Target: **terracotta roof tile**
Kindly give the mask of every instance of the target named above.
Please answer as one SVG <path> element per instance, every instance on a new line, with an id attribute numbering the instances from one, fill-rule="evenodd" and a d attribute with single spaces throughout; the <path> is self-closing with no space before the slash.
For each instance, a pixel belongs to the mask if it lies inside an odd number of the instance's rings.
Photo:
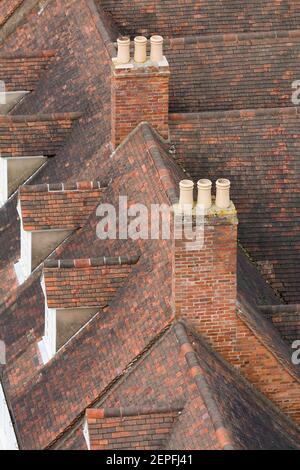
<path id="1" fill-rule="evenodd" d="M 168 410 L 157 410 L 130 408 L 120 409 L 107 409 L 99 410 L 89 409 L 86 413 L 86 417 L 90 441 L 91 450 L 105 450 L 109 449 L 128 450 L 155 450 L 164 449 L 172 431 L 174 425 L 179 415 L 178 411 Z"/>
<path id="2" fill-rule="evenodd" d="M 93 181 L 81 182 L 65 184 L 47 184 L 32 186 L 30 185 L 21 187 L 19 191 L 19 198 L 21 206 L 22 220 L 24 229 L 30 231 L 55 229 L 59 228 L 68 229 L 74 229 L 83 226 L 93 210 L 100 201 L 104 190 L 107 186 L 107 182 Z"/>
<path id="3" fill-rule="evenodd" d="M 139 258 L 123 258 L 119 258 L 94 260 L 69 260 L 56 261 L 56 267 L 52 267 L 54 263 L 51 261 L 45 265 L 44 272 L 44 279 L 47 298 L 47 303 L 49 308 L 87 307 L 94 306 L 103 308 L 110 304 L 118 289 L 123 287 L 132 269 L 132 265 L 136 263 Z"/>
<path id="4" fill-rule="evenodd" d="M 55 54 L 55 51 L 41 51 L 43 52 L 22 55 L 18 54 L 6 54 L 0 53 L 0 80 L 4 81 L 6 91 L 18 91 L 22 90 L 27 91 L 31 91 L 35 89 L 37 84 L 40 79 L 42 74 L 47 68 Z"/>
<path id="5" fill-rule="evenodd" d="M 77 113 L 66 113 L 64 114 L 41 115 L 29 116 L 0 116 L 0 132 L 1 136 L 0 147 L 0 153 L 1 157 L 45 156 L 54 156 L 62 146 L 72 127 L 73 121 L 81 116 Z"/>
<path id="6" fill-rule="evenodd" d="M 297 303 L 300 293 L 300 281 L 299 270 L 300 253 L 297 241 L 300 235 L 299 228 L 299 210 L 300 202 L 297 182 L 299 178 L 299 109 L 295 107 L 290 108 L 260 109 L 240 111 L 214 112 L 170 115 L 171 138 L 176 150 L 175 159 L 182 165 L 195 181 L 205 176 L 215 181 L 220 176 L 228 178 L 232 181 L 232 197 L 237 208 L 239 219 L 239 239 L 273 288 L 278 291 L 287 302 Z"/>
<path id="7" fill-rule="evenodd" d="M 300 31 L 296 30 L 292 36 L 291 31 L 281 32 L 273 31 L 260 33 L 205 36 L 198 36 L 175 39 L 166 42 L 165 53 L 170 64 L 171 73 L 170 94 L 170 112 L 195 112 L 269 107 L 269 108 L 293 106 L 292 97 L 292 83 L 299 78 L 300 68 L 298 58 L 300 51 Z"/>
<path id="8" fill-rule="evenodd" d="M 286 341 L 289 346 L 291 346 L 293 342 L 299 340 L 300 336 L 300 304 L 296 305 L 268 305 L 260 306 L 260 310 L 264 315 L 267 318 L 271 321 L 275 327 L 279 332 L 282 338 Z"/>
<path id="9" fill-rule="evenodd" d="M 116 24 L 122 33 L 134 35 L 143 34 L 147 36 L 158 33 L 167 36 L 186 36 L 192 34 L 228 33 L 250 31 L 266 31 L 280 29 L 285 30 L 298 28 L 300 18 L 300 7 L 298 3 L 292 0 L 287 0 L 283 3 L 277 3 L 271 0 L 264 1 L 263 3 L 259 0 L 243 0 L 243 9 L 234 7 L 232 3 L 225 0 L 204 0 L 197 2 L 190 0 L 175 3 L 171 0 L 154 0 L 150 2 L 146 0 L 117 0 L 96 0 L 97 4 L 107 12 L 111 14 Z"/>
<path id="10" fill-rule="evenodd" d="M 2 1 L 0 5 L 0 27 L 2 27 L 8 19 L 8 18 L 12 16 L 16 9 L 22 4 L 24 0 L 5 0 L 4 2 Z"/>

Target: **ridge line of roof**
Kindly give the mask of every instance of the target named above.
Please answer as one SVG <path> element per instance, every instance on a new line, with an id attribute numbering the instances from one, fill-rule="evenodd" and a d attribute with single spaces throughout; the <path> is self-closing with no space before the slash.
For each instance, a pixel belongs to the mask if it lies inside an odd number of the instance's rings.
<path id="1" fill-rule="evenodd" d="M 112 40 L 109 35 L 107 30 L 96 6 L 94 0 L 86 0 L 86 2 L 88 9 L 89 9 L 95 25 L 104 43 L 105 48 L 108 54 L 111 58 L 116 54 L 116 49 Z"/>
<path id="2" fill-rule="evenodd" d="M 285 420 L 287 424 L 299 433 L 300 431 L 300 426 L 294 421 L 285 413 L 279 408 L 268 398 L 252 383 L 243 375 L 240 372 L 234 365 L 224 359 L 224 357 L 218 352 L 208 343 L 206 341 L 201 334 L 200 334 L 193 328 L 189 325 L 189 329 L 194 337 L 200 340 L 202 345 L 205 347 L 209 354 L 213 356 L 215 360 L 217 360 L 222 363 L 223 367 L 231 371 L 231 373 L 238 377 L 247 387 L 251 389 L 252 393 L 256 395 L 266 406 L 278 415 L 279 414 L 281 418 Z M 290 435 L 285 433 L 288 437 L 294 441 L 299 447 L 299 445 Z M 187 326 L 184 320 L 179 321 L 186 327 Z"/>
<path id="3" fill-rule="evenodd" d="M 223 450 L 235 450 L 235 446 L 230 435 L 230 431 L 228 430 L 218 409 L 216 401 L 210 391 L 208 383 L 204 375 L 196 353 L 187 335 L 184 322 L 179 321 L 174 327 L 176 337 L 183 353 L 191 375 L 194 379 L 200 393 L 206 406 L 216 433 L 216 437 Z"/>
<path id="4" fill-rule="evenodd" d="M 280 314 L 300 313 L 300 304 L 289 304 L 277 305 L 273 304 L 275 305 L 259 305 L 259 308 L 261 312 L 273 315 Z"/>
<path id="5" fill-rule="evenodd" d="M 183 409 L 173 409 L 169 407 L 163 406 L 154 408 L 146 407 L 130 406 L 132 407 L 108 408 L 98 408 L 96 409 L 90 408 L 86 410 L 86 418 L 89 419 L 117 418 L 130 417 L 134 416 L 149 415 L 157 414 L 174 413 L 180 413 Z"/>
<path id="6" fill-rule="evenodd" d="M 28 278 L 25 282 L 17 287 L 0 305 L 0 314 L 1 314 L 5 311 L 13 306 L 17 301 L 20 295 L 36 281 L 41 275 L 41 264 Z"/>
<path id="7" fill-rule="evenodd" d="M 233 44 L 238 44 L 239 42 L 263 39 L 300 39 L 300 29 L 295 29 L 291 30 L 280 30 L 272 31 L 252 32 L 230 33 L 209 34 L 205 35 L 186 35 L 178 37 L 169 38 L 165 40 L 166 45 L 188 44 L 203 43 L 207 43 L 211 44 L 213 42 L 219 43 L 223 43 L 229 46 Z"/>
<path id="8" fill-rule="evenodd" d="M 5 22 L 2 26 L 0 30 L 0 45 L 4 44 L 6 40 L 12 33 L 18 29 L 20 25 L 33 10 L 37 7 L 41 0 L 27 0 L 26 2 L 24 1 L 14 10 L 13 14 L 8 17 Z"/>
<path id="9" fill-rule="evenodd" d="M 48 450 L 54 447 L 64 435 L 70 431 L 76 430 L 81 424 L 85 416 L 86 410 L 94 406 L 98 403 L 100 404 L 106 399 L 108 395 L 114 387 L 118 387 L 121 381 L 126 379 L 127 375 L 131 373 L 134 368 L 138 366 L 139 362 L 145 360 L 145 359 L 151 351 L 164 337 L 167 333 L 171 331 L 173 324 L 174 318 L 172 318 L 166 322 L 164 328 L 163 326 L 157 335 L 153 337 L 141 352 L 133 358 L 131 362 L 127 364 L 123 371 L 119 374 L 99 393 L 98 397 L 89 404 L 58 436 L 45 446 L 45 450 Z"/>
<path id="10" fill-rule="evenodd" d="M 3 19 L 0 27 L 2 28 L 5 24 L 15 12 L 24 2 L 24 0 L 19 0 L 17 4 L 14 7 L 13 5 L 13 9 L 6 13 L 6 14 Z"/>
<path id="11" fill-rule="evenodd" d="M 46 183 L 34 185 L 24 185 L 19 188 L 20 194 L 27 193 L 63 192 L 74 191 L 87 191 L 99 189 L 104 189 L 108 187 L 108 180 L 103 180 L 102 182 L 99 180 L 93 180 L 89 181 L 87 180 L 85 181 L 80 181 L 72 183 L 49 183 L 51 184 Z"/>
<path id="12" fill-rule="evenodd" d="M 0 123 L 11 122 L 30 122 L 39 121 L 37 122 L 46 121 L 50 121 L 75 120 L 80 119 L 82 114 L 78 112 L 71 112 L 67 113 L 55 113 L 45 114 L 23 115 L 0 115 Z"/>
<path id="13" fill-rule="evenodd" d="M 135 256 L 105 257 L 94 258 L 78 259 L 69 259 L 55 260 L 49 259 L 44 262 L 44 268 L 49 269 L 70 269 L 74 268 L 78 269 L 85 268 L 91 268 L 101 266 L 115 266 L 132 265 L 136 264 L 139 260 L 140 256 Z"/>
<path id="14" fill-rule="evenodd" d="M 153 134 L 163 143 L 167 142 L 153 129 L 151 125 L 145 122 L 142 122 L 141 130 L 144 138 L 146 147 L 151 156 L 158 174 L 159 180 L 168 198 L 170 203 L 173 205 L 178 203 L 178 199 L 175 187 L 171 178 L 170 177 L 170 171 L 166 166 L 164 160 L 158 147 L 150 144 L 150 140 L 154 140 L 153 138 Z M 174 160 L 174 164 L 177 165 L 177 164 Z M 168 178 L 166 183 L 165 178 Z M 165 173 L 163 176 L 162 172 Z"/>
<path id="15" fill-rule="evenodd" d="M 252 108 L 237 110 L 208 111 L 202 112 L 180 113 L 169 113 L 169 122 L 188 121 L 196 121 L 201 122 L 203 119 L 228 117 L 237 118 L 250 118 L 263 116 L 270 115 L 291 115 L 295 116 L 300 115 L 300 106 L 291 106 L 289 107 L 261 108 Z"/>
<path id="16" fill-rule="evenodd" d="M 21 52 L 10 53 L 6 53 L 8 52 L 2 53 L 0 51 L 0 60 L 4 60 L 9 59 L 7 60 L 22 59 L 33 59 L 38 58 L 36 59 L 45 58 L 50 58 L 55 57 L 56 53 L 57 52 L 53 49 L 54 50 L 50 49 L 48 50 L 44 50 L 37 52 L 38 51 L 26 52 L 19 53 Z"/>

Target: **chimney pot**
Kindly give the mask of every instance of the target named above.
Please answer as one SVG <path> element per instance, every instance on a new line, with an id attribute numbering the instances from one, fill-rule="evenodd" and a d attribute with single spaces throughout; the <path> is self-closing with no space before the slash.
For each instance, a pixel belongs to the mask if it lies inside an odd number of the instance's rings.
<path id="1" fill-rule="evenodd" d="M 180 198 L 179 205 L 183 212 L 191 212 L 191 211 L 193 207 L 193 195 L 194 185 L 193 181 L 189 180 L 182 180 L 179 185 L 180 187 Z"/>
<path id="2" fill-rule="evenodd" d="M 207 179 L 202 179 L 197 182 L 198 191 L 198 196 L 197 205 L 200 206 L 204 206 L 205 209 L 210 209 L 212 205 L 212 184 L 211 180 Z"/>
<path id="3" fill-rule="evenodd" d="M 163 41 L 164 41 L 163 37 L 158 35 L 153 35 L 150 40 L 151 44 L 151 49 L 150 60 L 153 62 L 159 62 L 163 60 Z"/>
<path id="4" fill-rule="evenodd" d="M 223 179 L 218 179 L 216 183 L 216 206 L 221 209 L 227 209 L 230 205 L 230 190 L 231 182 L 227 179 L 225 179 L 221 178 Z"/>
<path id="5" fill-rule="evenodd" d="M 138 36 L 134 38 L 135 48 L 134 59 L 136 63 L 142 63 L 146 62 L 147 58 L 147 38 L 143 36 Z"/>
<path id="6" fill-rule="evenodd" d="M 118 49 L 117 62 L 121 64 L 125 64 L 130 62 L 130 38 L 127 36 L 122 36 L 117 39 Z"/>

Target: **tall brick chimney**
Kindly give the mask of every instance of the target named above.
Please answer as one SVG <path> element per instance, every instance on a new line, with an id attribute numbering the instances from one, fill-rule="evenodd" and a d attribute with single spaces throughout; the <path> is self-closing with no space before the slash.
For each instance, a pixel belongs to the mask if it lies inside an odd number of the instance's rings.
<path id="1" fill-rule="evenodd" d="M 160 133 L 163 138 L 168 139 L 169 135 L 168 120 L 169 96 L 169 79 L 170 75 L 169 64 L 164 56 L 159 57 L 155 50 L 151 52 L 151 56 L 146 56 L 146 62 L 136 62 L 133 58 L 127 63 L 122 63 L 117 57 L 112 59 L 112 144 L 116 148 L 128 134 L 142 121 L 147 121 Z M 143 43 L 143 37 L 137 37 L 135 43 L 135 57 L 140 59 L 142 56 L 140 48 L 145 47 Z M 151 49 L 159 47 L 156 44 L 158 36 L 155 36 L 151 44 Z M 159 58 L 158 62 L 151 60 L 150 57 Z"/>
<path id="2" fill-rule="evenodd" d="M 174 242 L 174 249 L 173 266 L 174 280 L 173 284 L 174 292 L 173 299 L 176 316 L 187 319 L 208 341 L 215 349 L 221 351 L 229 360 L 234 347 L 237 335 L 236 331 L 237 269 L 237 217 L 234 205 L 231 201 L 228 207 L 221 209 L 214 204 L 209 208 L 205 207 L 204 224 L 202 231 L 203 240 L 194 242 L 183 235 L 182 239 L 178 239 L 178 230 Z M 175 214 L 177 224 L 181 225 L 182 215 Z M 195 215 L 192 220 L 193 230 L 195 230 L 196 220 Z"/>

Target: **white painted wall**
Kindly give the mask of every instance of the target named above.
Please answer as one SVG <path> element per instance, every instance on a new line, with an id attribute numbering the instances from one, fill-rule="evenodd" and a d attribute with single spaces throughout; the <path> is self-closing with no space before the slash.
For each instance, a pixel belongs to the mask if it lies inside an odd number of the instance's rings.
<path id="1" fill-rule="evenodd" d="M 0 208 L 4 205 L 8 198 L 8 180 L 7 173 L 8 175 L 7 164 L 7 159 L 0 156 Z"/>
<path id="2" fill-rule="evenodd" d="M 18 445 L 13 425 L 11 419 L 7 404 L 1 382 L 0 384 L 0 450 L 19 450 Z"/>

